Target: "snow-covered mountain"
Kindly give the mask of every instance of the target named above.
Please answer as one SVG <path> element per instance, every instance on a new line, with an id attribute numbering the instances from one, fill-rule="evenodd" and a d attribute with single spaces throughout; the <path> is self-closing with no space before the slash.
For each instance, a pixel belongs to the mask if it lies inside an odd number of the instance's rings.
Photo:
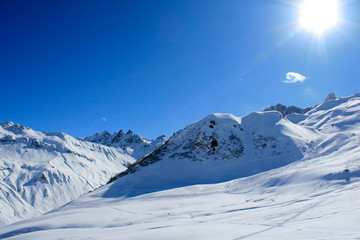
<path id="1" fill-rule="evenodd" d="M 261 112 L 259 113 L 252 113 L 245 117 L 241 118 L 228 114 L 212 114 L 199 121 L 192 124 L 174 134 L 165 144 L 130 167 L 127 171 L 120 174 L 119 179 L 115 185 L 124 196 L 130 196 L 177 187 L 195 184 L 217 183 L 251 175 L 285 165 L 300 159 L 304 156 L 304 152 L 308 149 L 307 144 L 318 137 L 317 133 L 304 126 L 297 125 L 285 118 L 278 112 Z"/>
<path id="2" fill-rule="evenodd" d="M 38 132 L 24 126 L 10 122 L 0 124 L 0 226 L 15 221 L 44 213 L 77 198 L 81 195 L 95 189 L 104 184 L 114 175 L 124 170 L 136 160 L 124 153 L 119 149 L 112 148 L 97 144 L 75 139 L 64 133 Z"/>
<path id="3" fill-rule="evenodd" d="M 305 114 L 292 113 L 285 117 L 278 112 L 267 112 L 253 113 L 241 118 L 228 114 L 213 114 L 188 126 L 176 133 L 163 145 L 149 155 L 137 161 L 111 183 L 85 195 L 57 210 L 39 217 L 9 225 L 0 229 L 0 238 L 19 239 L 198 239 L 354 239 L 360 238 L 360 208 L 358 203 L 360 195 L 360 93 L 349 97 L 334 99 L 324 102 Z"/>
<path id="4" fill-rule="evenodd" d="M 130 130 L 126 133 L 122 130 L 118 131 L 113 134 L 110 134 L 107 130 L 100 133 L 96 133 L 94 136 L 85 137 L 84 140 L 112 147 L 119 148 L 123 151 L 135 158 L 139 159 L 146 155 L 150 153 L 161 146 L 161 145 L 167 141 L 167 139 L 164 134 L 160 136 L 154 140 L 150 140 L 142 137 L 139 135 L 135 134 Z"/>

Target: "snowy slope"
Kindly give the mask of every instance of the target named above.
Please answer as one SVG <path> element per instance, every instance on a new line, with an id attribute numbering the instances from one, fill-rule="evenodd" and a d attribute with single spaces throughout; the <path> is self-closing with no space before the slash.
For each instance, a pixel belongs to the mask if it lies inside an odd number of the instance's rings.
<path id="1" fill-rule="evenodd" d="M 81 195 L 95 189 L 104 184 L 115 174 L 124 170 L 136 160 L 116 149 L 84 141 L 80 141 L 64 133 L 37 132 L 27 127 L 8 122 L 0 124 L 0 225 L 2 225 L 43 213 L 53 209 L 75 199 Z"/>
<path id="2" fill-rule="evenodd" d="M 302 161 L 274 170 L 244 178 L 223 183 L 203 185 L 196 185 L 148 194 L 124 199 L 103 197 L 106 187 L 80 198 L 59 211 L 44 215 L 40 217 L 7 226 L 0 230 L 0 237 L 13 240 L 18 239 L 175 239 L 302 239 L 358 239 L 360 235 L 359 223 L 360 217 L 359 199 L 360 195 L 360 182 L 359 161 L 347 154 L 344 152 Z M 352 171 L 349 184 L 346 180 L 346 176 L 342 173 L 344 165 L 350 164 Z M 358 149 L 350 154 L 360 154 Z"/>
<path id="3" fill-rule="evenodd" d="M 296 115 L 283 118 L 277 112 L 261 113 L 253 113 L 243 118 L 239 118 L 226 114 L 217 114 L 211 115 L 189 126 L 173 135 L 166 144 L 149 156 L 141 160 L 128 171 L 112 183 L 81 197 L 58 210 L 36 218 L 9 225 L 0 229 L 0 238 L 17 239 L 360 239 L 360 209 L 359 205 L 360 189 L 360 94 L 349 97 L 333 100 L 323 103 L 304 115 Z M 217 140 L 217 146 L 212 141 Z"/>
<path id="4" fill-rule="evenodd" d="M 93 136 L 85 137 L 84 140 L 108 146 L 119 148 L 126 153 L 130 155 L 136 159 L 139 159 L 146 155 L 150 153 L 161 146 L 161 145 L 167 141 L 167 139 L 164 135 L 160 136 L 154 140 L 145 139 L 139 135 L 135 134 L 130 130 L 126 133 L 122 130 L 118 131 L 120 132 L 116 132 L 112 135 L 106 131 L 100 132 L 102 133 L 97 133 Z"/>

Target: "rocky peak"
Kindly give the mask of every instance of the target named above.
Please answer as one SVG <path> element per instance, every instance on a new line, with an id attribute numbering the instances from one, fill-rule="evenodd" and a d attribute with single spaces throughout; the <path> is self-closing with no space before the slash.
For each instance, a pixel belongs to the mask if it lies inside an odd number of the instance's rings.
<path id="1" fill-rule="evenodd" d="M 324 100 L 324 102 L 332 101 L 337 99 L 335 95 L 336 94 L 332 92 L 331 94 L 330 92 Z"/>
<path id="2" fill-rule="evenodd" d="M 120 132 L 114 133 L 114 135 L 112 137 L 111 144 L 113 144 L 121 141 L 121 140 L 125 134 L 123 130 L 118 131 Z"/>
<path id="3" fill-rule="evenodd" d="M 96 134 L 93 136 L 83 138 L 83 140 L 97 143 L 112 147 L 119 148 L 126 152 L 133 157 L 138 159 L 151 152 L 162 145 L 168 139 L 164 136 L 159 137 L 155 140 L 149 140 L 144 138 L 130 130 L 129 129 L 126 133 L 122 130 L 118 131 L 120 132 L 115 132 L 112 136 L 109 132 L 105 131 L 99 134 Z"/>
<path id="4" fill-rule="evenodd" d="M 2 128 L 6 130 L 14 133 L 15 134 L 24 134 L 28 131 L 31 130 L 30 128 L 16 123 L 10 122 L 5 122 L 0 124 Z"/>
<path id="5" fill-rule="evenodd" d="M 0 123 L 0 126 L 5 129 L 14 125 L 15 125 L 13 122 L 9 121 L 7 122 Z"/>
<path id="6" fill-rule="evenodd" d="M 155 140 L 167 139 L 165 135 L 160 135 L 162 136 L 158 136 Z"/>
<path id="7" fill-rule="evenodd" d="M 281 113 L 283 117 L 293 113 L 304 114 L 314 108 L 310 107 L 304 108 L 300 108 L 295 106 L 290 106 L 288 107 L 284 105 L 280 104 L 276 104 L 266 108 L 263 110 L 264 112 L 271 111 L 277 111 Z"/>

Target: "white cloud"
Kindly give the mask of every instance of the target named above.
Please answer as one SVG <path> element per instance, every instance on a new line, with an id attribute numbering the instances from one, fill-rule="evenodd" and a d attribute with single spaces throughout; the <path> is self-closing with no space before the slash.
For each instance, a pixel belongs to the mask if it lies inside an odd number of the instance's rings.
<path id="1" fill-rule="evenodd" d="M 105 122 L 108 120 L 104 117 L 102 117 L 101 120 L 103 120 Z"/>
<path id="2" fill-rule="evenodd" d="M 298 73 L 292 72 L 288 72 L 286 75 L 286 80 L 282 81 L 285 83 L 292 83 L 301 82 L 301 83 L 305 81 L 307 78 L 307 77 L 302 75 Z"/>

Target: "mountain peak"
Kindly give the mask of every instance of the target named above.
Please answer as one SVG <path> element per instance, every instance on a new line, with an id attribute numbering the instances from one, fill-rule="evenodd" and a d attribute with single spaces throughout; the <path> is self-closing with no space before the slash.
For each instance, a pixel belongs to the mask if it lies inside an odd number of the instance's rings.
<path id="1" fill-rule="evenodd" d="M 96 133 L 96 135 L 112 135 L 107 131 L 105 130 L 100 133 Z"/>
<path id="2" fill-rule="evenodd" d="M 208 115 L 202 119 L 190 125 L 198 124 L 196 125 L 201 125 L 208 124 L 210 128 L 212 128 L 218 124 L 229 124 L 229 122 L 232 122 L 234 124 L 238 124 L 241 122 L 241 118 L 240 118 L 228 113 L 213 113 Z"/>
<path id="3" fill-rule="evenodd" d="M 167 140 L 165 136 L 158 137 L 156 140 L 149 140 L 144 138 L 130 130 L 125 133 L 122 129 L 121 131 L 115 132 L 112 136 L 108 131 L 103 131 L 102 133 L 87 137 L 83 138 L 83 140 L 97 143 L 111 147 L 119 148 L 128 154 L 137 159 L 138 159 L 151 152 L 162 145 Z"/>
<path id="4" fill-rule="evenodd" d="M 0 123 L 0 126 L 4 128 L 10 127 L 14 125 L 15 125 L 14 122 L 9 121 L 7 122 Z"/>
<path id="5" fill-rule="evenodd" d="M 337 99 L 335 95 L 336 94 L 332 92 L 331 94 L 330 92 L 324 100 L 324 102 L 332 101 Z"/>
<path id="6" fill-rule="evenodd" d="M 159 136 L 154 140 L 166 139 L 166 136 L 165 135 L 161 135 Z"/>
<path id="7" fill-rule="evenodd" d="M 28 131 L 31 130 L 30 128 L 13 122 L 9 121 L 10 122 L 5 122 L 0 124 L 1 127 L 6 130 L 14 133 L 15 134 L 24 134 Z"/>

